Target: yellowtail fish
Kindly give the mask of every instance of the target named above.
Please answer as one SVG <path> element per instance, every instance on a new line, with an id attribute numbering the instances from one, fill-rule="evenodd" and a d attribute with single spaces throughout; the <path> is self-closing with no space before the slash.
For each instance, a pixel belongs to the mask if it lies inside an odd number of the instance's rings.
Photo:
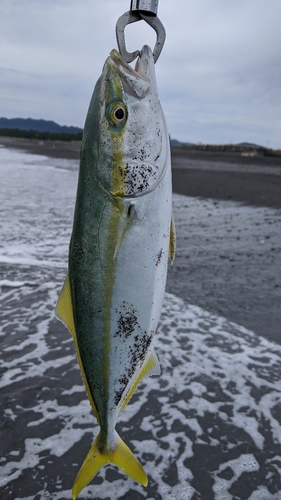
<path id="1" fill-rule="evenodd" d="M 69 257 L 69 271 L 56 308 L 57 317 L 68 327 L 74 339 L 78 359 L 87 394 L 100 430 L 73 483 L 73 500 L 104 465 L 110 463 L 116 465 L 128 476 L 146 486 L 148 480 L 143 467 L 116 432 L 115 427 L 118 416 L 124 408 L 144 375 L 152 371 L 159 371 L 158 360 L 151 344 L 159 320 L 165 288 L 168 256 L 173 260 L 175 240 L 172 218 L 172 200 L 169 137 L 165 120 L 158 96 L 152 51 L 148 46 L 144 46 L 134 69 L 124 61 L 117 51 L 113 50 L 107 59 L 93 94 L 84 128 L 77 195 Z"/>

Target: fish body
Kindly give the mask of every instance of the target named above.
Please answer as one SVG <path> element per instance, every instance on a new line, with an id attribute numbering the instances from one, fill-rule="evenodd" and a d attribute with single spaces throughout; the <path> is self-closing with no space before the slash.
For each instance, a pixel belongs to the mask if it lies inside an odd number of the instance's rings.
<path id="1" fill-rule="evenodd" d="M 79 176 L 72 234 L 69 252 L 69 271 L 57 305 L 57 316 L 66 324 L 73 336 L 79 363 L 87 393 L 95 415 L 100 426 L 100 431 L 77 476 L 73 488 L 73 499 L 106 462 L 116 464 L 129 476 L 143 484 L 147 485 L 147 477 L 141 465 L 115 431 L 116 422 L 119 414 L 126 405 L 142 377 L 151 370 L 158 371 L 158 362 L 151 343 L 159 321 L 165 288 L 168 256 L 173 260 L 174 246 L 174 235 L 172 223 L 171 176 L 169 137 L 163 112 L 159 101 L 155 77 L 153 56 L 150 48 L 144 45 L 135 70 L 125 63 L 117 51 L 113 50 L 105 63 L 102 74 L 96 85 L 86 119 L 83 135 Z"/>

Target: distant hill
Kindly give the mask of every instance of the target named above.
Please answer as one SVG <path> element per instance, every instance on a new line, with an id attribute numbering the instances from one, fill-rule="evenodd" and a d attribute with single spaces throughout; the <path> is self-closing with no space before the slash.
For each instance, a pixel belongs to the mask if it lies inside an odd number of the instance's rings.
<path id="1" fill-rule="evenodd" d="M 263 146 L 260 146 L 254 143 L 243 142 L 236 145 L 238 146 L 252 148 L 260 148 Z"/>
<path id="2" fill-rule="evenodd" d="M 182 142 L 181 142 L 176 139 L 171 139 L 170 137 L 170 144 L 171 148 L 173 146 L 177 146 L 182 145 Z"/>
<path id="3" fill-rule="evenodd" d="M 14 118 L 10 119 L 2 117 L 0 120 L 0 129 L 15 129 L 28 131 L 33 130 L 40 132 L 44 132 L 70 134 L 75 134 L 82 133 L 83 129 L 78 127 L 70 126 L 62 126 L 53 121 L 49 121 L 42 119 L 38 119 L 38 120 L 30 118 L 25 119 L 21 118 Z"/>

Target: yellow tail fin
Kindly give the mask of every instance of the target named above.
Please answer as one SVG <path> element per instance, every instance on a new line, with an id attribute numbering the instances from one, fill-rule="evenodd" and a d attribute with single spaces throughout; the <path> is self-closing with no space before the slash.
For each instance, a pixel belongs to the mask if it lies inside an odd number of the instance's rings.
<path id="1" fill-rule="evenodd" d="M 95 440 L 82 465 L 75 479 L 72 491 L 72 498 L 75 500 L 81 491 L 95 476 L 103 466 L 110 463 L 117 466 L 129 477 L 147 487 L 148 480 L 147 476 L 142 466 L 122 439 L 117 434 L 116 447 L 113 452 L 106 453 L 99 451 L 100 433 Z"/>

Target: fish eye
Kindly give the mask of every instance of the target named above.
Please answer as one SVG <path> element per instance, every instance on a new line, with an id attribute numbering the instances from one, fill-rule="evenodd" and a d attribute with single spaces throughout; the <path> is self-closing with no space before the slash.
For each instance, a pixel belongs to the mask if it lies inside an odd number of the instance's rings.
<path id="1" fill-rule="evenodd" d="M 121 120 L 123 119 L 125 115 L 124 111 L 121 107 L 117 109 L 114 114 L 116 118 L 116 119 Z"/>
<path id="2" fill-rule="evenodd" d="M 122 128 L 125 124 L 127 120 L 127 110 L 125 105 L 121 102 L 116 102 L 109 104 L 106 111 L 106 115 L 111 126 L 115 128 Z"/>

